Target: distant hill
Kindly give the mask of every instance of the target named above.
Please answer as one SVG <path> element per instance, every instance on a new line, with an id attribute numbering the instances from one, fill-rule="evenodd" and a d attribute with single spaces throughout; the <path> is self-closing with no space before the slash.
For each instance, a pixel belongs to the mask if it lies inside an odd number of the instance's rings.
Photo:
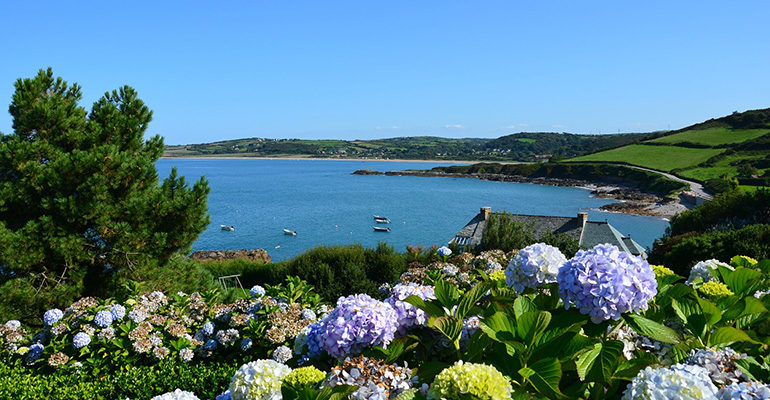
<path id="1" fill-rule="evenodd" d="M 572 158 L 565 161 L 588 162 L 621 162 L 673 173 L 682 177 L 704 182 L 711 180 L 725 178 L 737 178 L 742 185 L 768 185 L 770 181 L 770 108 L 735 113 L 716 119 L 712 119 L 675 131 L 663 134 L 658 137 L 625 146 Z"/>
<path id="2" fill-rule="evenodd" d="M 172 146 L 166 146 L 165 157 L 191 157 L 222 156 L 262 157 L 354 158 L 381 159 L 442 159 L 465 160 L 514 161 L 539 161 L 555 158 L 571 157 L 596 151 L 624 145 L 659 136 L 651 133 L 634 134 L 582 135 L 562 133 L 539 132 L 537 133 L 517 133 L 495 139 L 473 138 L 454 139 L 425 136 L 353 141 L 250 138 L 222 141 L 209 143 Z"/>

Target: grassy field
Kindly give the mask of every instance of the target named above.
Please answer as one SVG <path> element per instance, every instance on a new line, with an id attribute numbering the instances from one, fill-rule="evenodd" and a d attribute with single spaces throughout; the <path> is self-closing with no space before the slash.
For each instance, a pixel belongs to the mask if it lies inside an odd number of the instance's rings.
<path id="1" fill-rule="evenodd" d="M 749 192 L 752 193 L 760 189 L 766 189 L 770 190 L 770 187 L 762 186 L 753 186 L 741 185 L 740 184 L 739 189 L 745 192 Z"/>
<path id="2" fill-rule="evenodd" d="M 754 139 L 770 132 L 768 129 L 732 129 L 724 127 L 715 127 L 717 128 L 699 129 L 694 129 L 666 136 L 651 140 L 649 142 L 673 144 L 687 142 L 715 146 L 738 143 L 748 140 Z"/>
<path id="3" fill-rule="evenodd" d="M 725 150 L 719 149 L 711 149 L 689 148 L 669 146 L 630 145 L 619 148 L 574 158 L 566 161 L 598 161 L 625 162 L 634 165 L 665 171 L 670 171 L 674 169 L 690 167 L 699 164 L 720 153 Z"/>
<path id="4" fill-rule="evenodd" d="M 741 160 L 754 160 L 764 158 L 763 154 L 752 155 L 738 154 L 731 154 L 715 162 L 711 166 L 695 167 L 681 171 L 677 174 L 683 177 L 702 181 L 723 175 L 734 176 L 738 176 L 738 166 L 731 165 L 733 162 Z"/>

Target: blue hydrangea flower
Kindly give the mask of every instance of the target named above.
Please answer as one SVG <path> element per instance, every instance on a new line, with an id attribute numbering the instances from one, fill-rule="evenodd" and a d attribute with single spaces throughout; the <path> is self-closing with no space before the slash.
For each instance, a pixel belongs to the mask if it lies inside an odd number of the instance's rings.
<path id="1" fill-rule="evenodd" d="M 91 338 L 87 333 L 83 332 L 78 332 L 73 338 L 72 344 L 75 349 L 80 349 L 86 346 L 91 342 Z"/>
<path id="2" fill-rule="evenodd" d="M 337 307 L 327 316 L 317 323 L 317 327 L 311 329 L 308 335 L 308 346 L 312 347 L 314 341 L 318 339 L 321 348 L 331 355 L 339 359 L 358 354 L 365 348 L 373 346 L 379 346 L 386 347 L 393 339 L 398 328 L 397 313 L 389 304 L 373 299 L 364 293 L 347 297 L 342 297 L 338 300 Z"/>
<path id="3" fill-rule="evenodd" d="M 123 319 L 126 313 L 126 308 L 123 306 L 119 304 L 115 304 L 110 308 L 110 312 L 112 315 L 113 321 L 117 321 Z"/>
<path id="4" fill-rule="evenodd" d="M 262 286 L 256 285 L 250 289 L 250 295 L 252 298 L 256 298 L 258 299 L 264 296 L 265 294 L 265 290 Z"/>
<path id="5" fill-rule="evenodd" d="M 217 349 L 218 345 L 216 340 L 212 339 L 209 339 L 205 342 L 204 347 L 205 349 L 210 351 L 214 351 Z"/>
<path id="6" fill-rule="evenodd" d="M 26 356 L 27 358 L 27 363 L 32 363 L 41 357 L 42 354 L 44 349 L 44 345 L 40 343 L 36 343 L 30 346 Z"/>
<path id="7" fill-rule="evenodd" d="M 427 316 L 423 311 L 403 300 L 413 295 L 425 300 L 436 299 L 433 286 L 424 286 L 409 282 L 408 284 L 400 283 L 393 287 L 392 291 L 392 295 L 384 300 L 396 311 L 398 324 L 398 333 L 402 335 L 409 329 L 415 326 L 425 325 L 427 321 Z"/>
<path id="8" fill-rule="evenodd" d="M 537 243 L 520 250 L 511 260 L 505 271 L 506 283 L 517 292 L 521 293 L 527 288 L 536 288 L 543 284 L 555 282 L 559 269 L 567 260 L 559 249 L 544 243 Z"/>
<path id="9" fill-rule="evenodd" d="M 314 311 L 306 308 L 301 311 L 301 315 L 303 320 L 314 321 L 318 318 L 317 317 Z"/>
<path id="10" fill-rule="evenodd" d="M 649 367 L 639 372 L 626 389 L 622 398 L 624 400 L 665 400 L 669 399 L 692 400 L 716 400 L 717 388 L 711 381 L 706 370 L 698 366 L 677 364 L 667 368 L 655 368 Z"/>
<path id="11" fill-rule="evenodd" d="M 51 326 L 60 320 L 63 316 L 63 312 L 58 308 L 54 308 L 45 312 L 43 317 L 43 321 L 46 326 Z"/>
<path id="12" fill-rule="evenodd" d="M 770 389 L 766 384 L 759 382 L 754 381 L 750 382 L 733 383 L 722 388 L 717 395 L 718 400 L 751 400 L 755 399 L 760 400 L 770 399 Z"/>
<path id="13" fill-rule="evenodd" d="M 16 330 L 20 328 L 22 326 L 21 325 L 20 321 L 16 320 L 9 320 L 4 324 L 6 328 L 7 328 L 10 330 Z"/>
<path id="14" fill-rule="evenodd" d="M 560 268 L 557 277 L 559 292 L 567 310 L 573 303 L 581 313 L 589 315 L 595 324 L 610 319 L 618 320 L 624 312 L 636 312 L 647 309 L 648 303 L 657 293 L 657 283 L 653 270 L 646 261 L 641 258 L 619 250 L 615 245 L 601 244 L 588 251 L 581 250 Z"/>
<path id="15" fill-rule="evenodd" d="M 111 311 L 106 310 L 102 310 L 97 312 L 95 316 L 93 321 L 95 325 L 101 328 L 105 328 L 110 326 L 113 322 L 113 316 Z"/>
<path id="16" fill-rule="evenodd" d="M 213 323 L 210 321 L 204 324 L 202 328 L 203 333 L 208 336 L 212 335 L 214 332 L 215 327 Z"/>
<path id="17" fill-rule="evenodd" d="M 252 339 L 251 339 L 247 337 L 241 340 L 240 345 L 241 350 L 245 352 L 249 350 L 252 347 L 253 343 Z"/>
<path id="18" fill-rule="evenodd" d="M 437 251 L 437 253 L 439 256 L 446 257 L 452 254 L 452 250 L 445 246 L 441 246 Z"/>

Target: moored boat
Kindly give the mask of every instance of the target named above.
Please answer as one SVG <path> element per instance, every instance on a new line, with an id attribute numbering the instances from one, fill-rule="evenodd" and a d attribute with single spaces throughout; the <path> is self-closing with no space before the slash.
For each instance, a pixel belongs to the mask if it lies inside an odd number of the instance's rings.
<path id="1" fill-rule="evenodd" d="M 296 236 L 296 231 L 294 231 L 287 229 L 283 229 L 284 233 L 284 234 L 289 235 Z"/>
<path id="2" fill-rule="evenodd" d="M 224 231 L 234 231 L 234 226 L 230 225 L 220 225 L 221 230 Z"/>
<path id="3" fill-rule="evenodd" d="M 373 226 L 373 229 L 378 232 L 389 232 L 390 230 L 390 228 L 388 227 L 383 227 Z"/>

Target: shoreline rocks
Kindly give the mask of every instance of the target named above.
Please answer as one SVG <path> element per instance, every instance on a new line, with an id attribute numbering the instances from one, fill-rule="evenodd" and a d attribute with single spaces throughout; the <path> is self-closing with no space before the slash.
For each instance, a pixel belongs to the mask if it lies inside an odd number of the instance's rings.
<path id="1" fill-rule="evenodd" d="M 205 262 L 210 261 L 222 261 L 240 259 L 244 259 L 250 261 L 258 261 L 264 263 L 272 263 L 272 261 L 266 250 L 262 249 L 243 249 L 239 250 L 219 250 L 197 251 L 192 253 L 189 258 L 199 261 Z"/>

